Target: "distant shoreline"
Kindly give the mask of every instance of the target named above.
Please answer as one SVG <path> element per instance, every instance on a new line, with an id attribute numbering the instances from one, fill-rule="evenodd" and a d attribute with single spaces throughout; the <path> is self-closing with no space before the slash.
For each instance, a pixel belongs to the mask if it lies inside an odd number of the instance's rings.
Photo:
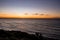
<path id="1" fill-rule="evenodd" d="M 54 19 L 52 20 L 56 19 L 60 20 L 60 18 L 1 18 L 0 19 L 40 19 L 44 20 L 42 19 L 46 20 L 47 19 L 47 20 Z"/>

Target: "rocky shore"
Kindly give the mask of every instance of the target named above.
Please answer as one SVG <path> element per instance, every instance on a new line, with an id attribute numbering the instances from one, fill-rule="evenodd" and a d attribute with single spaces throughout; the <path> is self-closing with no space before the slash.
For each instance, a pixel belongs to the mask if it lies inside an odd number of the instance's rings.
<path id="1" fill-rule="evenodd" d="M 29 34 L 25 32 L 17 31 L 11 31 L 1 30 L 0 28 L 0 40 L 56 40 L 58 39 L 46 38 L 48 37 L 43 37 L 41 33 Z"/>

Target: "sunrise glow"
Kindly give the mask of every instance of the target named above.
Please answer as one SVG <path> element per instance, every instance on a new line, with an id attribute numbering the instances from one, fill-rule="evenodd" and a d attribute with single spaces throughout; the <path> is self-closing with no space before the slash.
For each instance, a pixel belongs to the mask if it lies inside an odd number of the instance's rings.
<path id="1" fill-rule="evenodd" d="M 46 0 L 48 1 L 39 0 L 35 1 L 37 0 L 33 1 L 35 0 L 17 0 L 19 1 L 15 0 L 9 0 L 5 1 L 0 1 L 0 6 L 1 4 L 0 9 L 0 18 L 56 18 L 54 17 L 59 18 L 60 18 L 60 12 L 59 9 L 60 11 L 59 1 L 52 0 L 50 1 Z"/>

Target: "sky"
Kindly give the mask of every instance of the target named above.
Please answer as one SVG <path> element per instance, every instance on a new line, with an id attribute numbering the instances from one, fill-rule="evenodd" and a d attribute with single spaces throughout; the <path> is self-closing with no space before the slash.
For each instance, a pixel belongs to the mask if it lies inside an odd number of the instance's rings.
<path id="1" fill-rule="evenodd" d="M 7 18 L 60 18 L 60 0 L 0 0 L 0 18 L 4 18 L 2 17 Z"/>

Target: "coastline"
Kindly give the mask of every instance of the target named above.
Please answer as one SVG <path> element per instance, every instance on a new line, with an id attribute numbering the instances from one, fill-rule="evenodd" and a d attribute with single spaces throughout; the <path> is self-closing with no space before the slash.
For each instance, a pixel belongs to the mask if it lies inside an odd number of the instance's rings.
<path id="1" fill-rule="evenodd" d="M 43 37 L 41 33 L 29 34 L 25 32 L 17 31 L 15 31 L 11 30 L 13 31 L 8 31 L 0 29 L 0 40 L 59 40 L 57 39 L 50 38 L 44 37 Z"/>

